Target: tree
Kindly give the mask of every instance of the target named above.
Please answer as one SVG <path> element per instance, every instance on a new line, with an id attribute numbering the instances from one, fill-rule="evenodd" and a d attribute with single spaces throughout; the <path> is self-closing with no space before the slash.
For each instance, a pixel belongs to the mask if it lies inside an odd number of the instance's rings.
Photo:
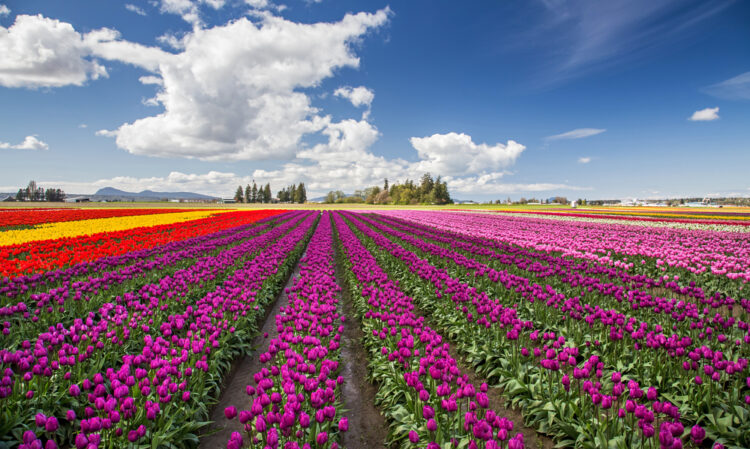
<path id="1" fill-rule="evenodd" d="M 244 202 L 246 203 L 250 203 L 251 201 L 251 188 L 249 183 L 245 188 L 244 198 Z"/>
<path id="2" fill-rule="evenodd" d="M 388 180 L 386 177 L 384 180 L 384 184 L 383 189 L 384 191 L 388 191 L 389 189 L 389 185 Z"/>
<path id="3" fill-rule="evenodd" d="M 238 187 L 234 197 L 234 200 L 239 203 L 243 202 L 243 190 L 241 185 Z"/>
<path id="4" fill-rule="evenodd" d="M 258 188 L 254 180 L 253 182 L 251 194 L 251 202 L 254 203 L 260 202 L 259 201 Z"/>
<path id="5" fill-rule="evenodd" d="M 420 181 L 419 192 L 420 202 L 429 202 L 428 199 L 435 185 L 430 173 L 424 173 Z"/>
<path id="6" fill-rule="evenodd" d="M 272 199 L 271 189 L 270 187 L 270 183 L 267 183 L 264 189 L 263 190 L 263 202 L 266 203 L 271 203 Z"/>
<path id="7" fill-rule="evenodd" d="M 294 202 L 302 204 L 306 202 L 306 190 L 304 184 L 305 183 L 300 182 L 295 191 L 294 200 Z"/>
<path id="8" fill-rule="evenodd" d="M 28 199 L 27 192 L 25 189 L 21 188 L 20 187 L 16 196 L 16 201 L 25 201 Z"/>
<path id="9" fill-rule="evenodd" d="M 380 187 L 376 186 L 372 186 L 374 187 L 369 187 L 365 189 L 364 194 L 365 192 L 365 202 L 369 204 L 375 204 L 376 198 L 380 192 Z"/>
<path id="10" fill-rule="evenodd" d="M 374 203 L 377 204 L 387 204 L 391 203 L 391 198 L 388 190 L 384 190 L 375 196 Z"/>

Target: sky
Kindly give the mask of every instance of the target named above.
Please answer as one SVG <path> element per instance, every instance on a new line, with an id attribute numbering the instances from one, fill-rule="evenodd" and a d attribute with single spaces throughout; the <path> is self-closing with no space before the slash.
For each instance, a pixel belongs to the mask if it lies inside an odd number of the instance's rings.
<path id="1" fill-rule="evenodd" d="M 231 198 L 238 185 L 270 183 L 274 192 L 289 184 L 305 182 L 309 199 L 335 189 L 350 192 L 370 186 L 420 178 L 425 171 L 446 180 L 453 198 L 483 200 L 561 196 L 591 199 L 750 195 L 750 1 L 678 0 L 540 0 L 497 2 L 307 0 L 139 0 L 116 1 L 0 0 L 0 192 L 14 192 L 34 178 L 39 185 L 87 195 L 105 186 L 126 190 L 189 191 Z"/>

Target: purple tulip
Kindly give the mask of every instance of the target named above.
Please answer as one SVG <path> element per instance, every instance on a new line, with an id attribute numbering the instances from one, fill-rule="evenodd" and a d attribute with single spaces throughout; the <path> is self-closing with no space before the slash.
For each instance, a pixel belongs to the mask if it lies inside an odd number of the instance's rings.
<path id="1" fill-rule="evenodd" d="M 58 429 L 59 425 L 57 418 L 53 416 L 48 418 L 47 419 L 45 425 L 45 430 L 48 432 L 54 432 Z"/>
<path id="2" fill-rule="evenodd" d="M 237 410 L 235 406 L 230 406 L 225 408 L 224 412 L 226 419 L 234 419 L 237 415 Z"/>
<path id="3" fill-rule="evenodd" d="M 44 414 L 40 413 L 39 413 L 35 415 L 35 422 L 37 427 L 44 427 L 46 423 L 47 419 L 47 418 Z"/>
<path id="4" fill-rule="evenodd" d="M 705 430 L 700 426 L 696 425 L 691 428 L 691 438 L 693 442 L 697 445 L 700 445 L 703 441 L 706 435 L 706 434 Z"/>
<path id="5" fill-rule="evenodd" d="M 419 436 L 417 432 L 413 430 L 412 429 L 409 433 L 408 437 L 410 441 L 411 442 L 415 444 L 420 440 Z"/>

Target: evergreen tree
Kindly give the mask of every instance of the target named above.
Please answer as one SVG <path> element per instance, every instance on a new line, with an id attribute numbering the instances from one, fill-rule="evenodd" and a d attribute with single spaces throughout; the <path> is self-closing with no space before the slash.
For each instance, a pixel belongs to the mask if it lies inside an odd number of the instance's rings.
<path id="1" fill-rule="evenodd" d="M 271 189 L 270 187 L 270 183 L 267 183 L 263 191 L 263 202 L 266 203 L 271 203 L 272 199 Z"/>
<path id="2" fill-rule="evenodd" d="M 388 179 L 386 178 L 384 179 L 384 183 L 383 190 L 385 191 L 389 191 L 389 186 Z"/>
<path id="3" fill-rule="evenodd" d="M 294 202 L 302 204 L 306 202 L 306 190 L 304 184 L 305 183 L 299 183 L 295 191 L 295 195 Z"/>
<path id="4" fill-rule="evenodd" d="M 244 198 L 242 186 L 238 186 L 238 187 L 234 197 L 235 201 L 239 203 L 243 202 L 243 196 Z"/>
<path id="5" fill-rule="evenodd" d="M 435 185 L 433 179 L 429 173 L 424 173 L 422 177 L 420 183 L 419 192 L 420 202 L 430 202 L 429 199 Z"/>
<path id="6" fill-rule="evenodd" d="M 254 180 L 253 182 L 251 197 L 252 203 L 255 203 L 259 202 L 258 189 L 256 184 Z"/>
<path id="7" fill-rule="evenodd" d="M 244 202 L 246 203 L 250 203 L 251 201 L 251 188 L 249 183 L 245 188 L 244 198 Z"/>

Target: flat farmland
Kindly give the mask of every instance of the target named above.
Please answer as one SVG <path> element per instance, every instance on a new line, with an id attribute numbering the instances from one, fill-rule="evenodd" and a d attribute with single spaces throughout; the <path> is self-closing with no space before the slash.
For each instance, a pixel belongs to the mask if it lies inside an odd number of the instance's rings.
<path id="1" fill-rule="evenodd" d="M 750 294 L 750 210 L 722 208 L 416 207 L 348 207 L 311 204 L 267 207 L 123 204 L 64 208 L 12 207 L 0 211 L 0 447 L 19 448 L 371 448 L 721 448 L 750 448 Z"/>

